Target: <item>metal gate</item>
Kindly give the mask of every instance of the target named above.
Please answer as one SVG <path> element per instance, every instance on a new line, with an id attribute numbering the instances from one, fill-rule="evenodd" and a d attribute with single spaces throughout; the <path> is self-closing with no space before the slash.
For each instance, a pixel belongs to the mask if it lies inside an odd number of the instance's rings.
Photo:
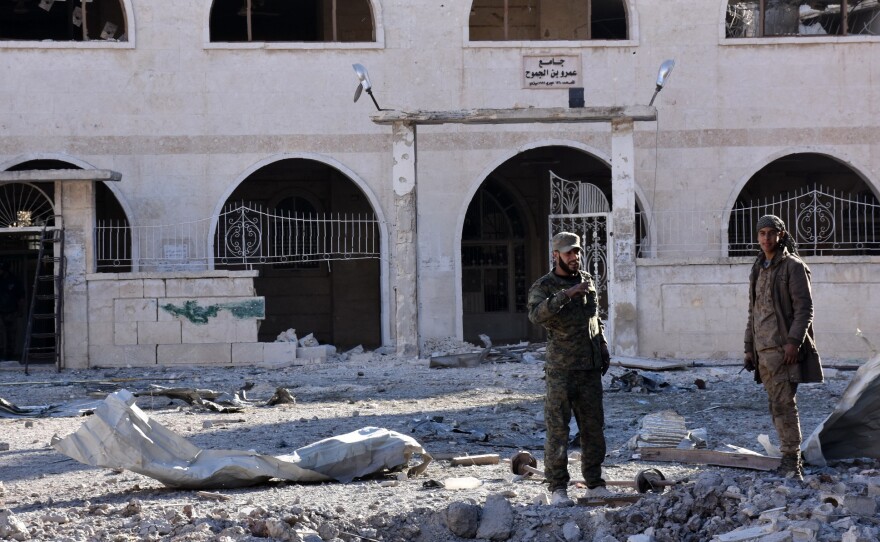
<path id="1" fill-rule="evenodd" d="M 611 342 L 612 332 L 608 316 L 609 283 L 608 278 L 611 272 L 611 262 L 608 251 L 608 233 L 611 229 L 611 210 L 608 200 L 599 188 L 591 183 L 565 180 L 550 171 L 550 213 L 548 219 L 549 238 L 562 231 L 577 233 L 582 239 L 582 268 L 592 275 L 599 297 L 599 313 L 606 327 L 606 336 Z M 551 265 L 552 267 L 552 243 L 548 242 Z"/>

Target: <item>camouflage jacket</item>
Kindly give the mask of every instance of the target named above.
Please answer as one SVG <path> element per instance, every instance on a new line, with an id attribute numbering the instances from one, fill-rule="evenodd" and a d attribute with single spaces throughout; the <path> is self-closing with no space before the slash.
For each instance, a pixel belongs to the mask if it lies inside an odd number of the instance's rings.
<path id="1" fill-rule="evenodd" d="M 542 326 L 547 330 L 548 338 L 546 369 L 602 369 L 601 346 L 607 342 L 604 335 L 604 326 L 598 315 L 598 295 L 590 275 L 583 271 L 579 271 L 579 277 L 560 277 L 552 271 L 540 278 L 531 286 L 528 296 L 528 315 L 531 322 Z M 580 282 L 589 282 L 588 294 L 578 299 L 569 299 L 563 291 Z"/>

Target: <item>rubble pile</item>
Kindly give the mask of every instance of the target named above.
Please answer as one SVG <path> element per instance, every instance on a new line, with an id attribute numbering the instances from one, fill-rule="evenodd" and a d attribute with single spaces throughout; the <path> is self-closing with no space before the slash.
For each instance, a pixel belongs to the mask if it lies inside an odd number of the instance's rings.
<path id="1" fill-rule="evenodd" d="M 853 461 L 831 468 L 827 467 L 807 476 L 803 482 L 778 479 L 767 473 L 743 473 L 732 471 L 705 471 L 696 476 L 694 482 L 659 495 L 649 495 L 633 505 L 608 512 L 605 525 L 608 536 L 602 542 L 624 541 L 632 534 L 645 534 L 653 542 L 722 541 L 791 541 L 806 540 L 825 542 L 845 540 L 851 542 L 868 542 L 880 539 L 880 522 L 876 517 L 877 500 L 880 495 L 880 462 Z"/>
<path id="2" fill-rule="evenodd" d="M 630 482 L 646 469 L 662 469 L 666 480 L 677 482 L 663 492 L 638 494 L 626 484 L 613 487 L 631 498 L 561 508 L 549 505 L 546 485 L 539 476 L 521 477 L 513 469 L 512 457 L 525 449 L 543 463 L 543 344 L 477 347 L 452 338 L 426 344 L 428 352 L 452 355 L 486 354 L 475 365 L 453 370 L 433 370 L 426 360 L 396 355 L 392 348 L 366 351 L 361 346 L 319 362 L 287 367 L 168 367 L 45 372 L 33 377 L 7 370 L 0 384 L 0 396 L 17 405 L 73 404 L 124 388 L 141 390 L 136 403 L 151 418 L 203 450 L 247 450 L 248 454 L 279 456 L 324 439 L 375 425 L 416 438 L 434 458 L 424 473 L 411 476 L 395 471 L 342 483 L 293 483 L 276 479 L 251 487 L 168 488 L 153 478 L 129 470 L 84 467 L 52 448 L 53 436 L 66 437 L 86 420 L 53 416 L 0 419 L 0 540 L 93 541 L 167 540 L 171 541 L 460 542 L 467 540 L 522 542 L 658 542 L 692 540 L 711 542 L 862 542 L 880 540 L 880 460 L 832 461 L 828 467 L 809 466 L 805 481 L 781 480 L 757 469 L 768 468 L 754 450 L 772 454 L 763 435 L 772 430 L 764 389 L 740 371 L 741 362 L 637 374 L 642 380 L 628 391 L 647 390 L 645 376 L 670 383 L 657 393 L 608 393 L 605 397 L 608 481 Z M 843 394 L 853 373 L 831 369 L 825 384 L 799 388 L 799 409 L 804 430 L 818 426 Z M 241 391 L 244 410 L 220 413 L 167 393 L 174 389 L 216 402 L 213 390 Z M 571 480 L 583 478 L 572 448 Z M 715 467 L 724 446 L 738 450 Z M 607 391 L 619 369 L 615 368 L 602 378 Z M 626 446 L 635 434 L 640 437 L 638 451 Z M 286 405 L 267 408 L 274 394 Z M 627 359 L 655 369 L 656 361 Z M 572 486 L 570 497 L 582 497 L 584 489 Z"/>

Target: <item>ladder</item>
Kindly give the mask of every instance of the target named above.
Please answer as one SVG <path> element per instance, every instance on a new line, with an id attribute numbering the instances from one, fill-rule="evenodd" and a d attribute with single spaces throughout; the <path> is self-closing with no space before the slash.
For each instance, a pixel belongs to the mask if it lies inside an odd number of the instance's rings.
<path id="1" fill-rule="evenodd" d="M 64 257 L 63 228 L 44 226 L 39 235 L 37 260 L 22 356 L 22 362 L 25 366 L 25 374 L 29 374 L 28 369 L 31 362 L 54 362 L 60 372 L 61 366 L 62 294 L 63 293 Z"/>

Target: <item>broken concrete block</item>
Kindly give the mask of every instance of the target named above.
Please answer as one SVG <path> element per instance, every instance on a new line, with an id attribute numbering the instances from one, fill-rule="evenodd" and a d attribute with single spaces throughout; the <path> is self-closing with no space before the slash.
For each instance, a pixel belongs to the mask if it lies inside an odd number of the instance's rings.
<path id="1" fill-rule="evenodd" d="M 15 540 L 20 541 L 27 540 L 31 538 L 26 526 L 23 521 L 19 519 L 9 510 L 0 510 L 0 538 Z"/>
<path id="2" fill-rule="evenodd" d="M 477 537 L 492 540 L 508 540 L 513 532 L 514 520 L 514 512 L 512 507 L 508 500 L 500 495 L 494 494 L 488 496 L 484 506 L 480 523 L 477 532 Z"/>
<path id="3" fill-rule="evenodd" d="M 846 495 L 844 499 L 843 506 L 849 510 L 854 515 L 869 517 L 873 517 L 876 512 L 877 507 L 875 497 L 866 496 Z"/>
<path id="4" fill-rule="evenodd" d="M 577 542 L 581 540 L 582 536 L 581 530 L 577 524 L 572 521 L 564 523 L 562 531 L 564 539 L 568 542 Z"/>
<path id="5" fill-rule="evenodd" d="M 475 538 L 479 525 L 481 513 L 480 507 L 474 504 L 463 502 L 453 502 L 447 507 L 446 514 L 446 524 L 450 531 L 457 536 L 469 539 Z"/>
<path id="6" fill-rule="evenodd" d="M 762 537 L 776 531 L 776 527 L 771 524 L 742 528 L 726 533 L 717 535 L 713 540 L 719 542 L 742 542 L 757 541 Z"/>
<path id="7" fill-rule="evenodd" d="M 318 346 L 319 343 L 312 333 L 310 333 L 299 340 L 299 346 L 304 347 L 311 347 Z"/>
<path id="8" fill-rule="evenodd" d="M 296 358 L 299 359 L 317 361 L 325 361 L 331 355 L 335 354 L 335 347 L 328 345 L 320 345 L 316 346 L 301 346 L 297 348 L 296 354 Z"/>
<path id="9" fill-rule="evenodd" d="M 295 342 L 275 342 L 273 343 L 263 343 L 263 363 L 268 364 L 292 363 L 297 357 L 298 348 Z"/>
<path id="10" fill-rule="evenodd" d="M 835 514 L 835 508 L 836 508 L 833 504 L 825 502 L 812 510 L 812 517 L 822 522 L 828 522 Z"/>
<path id="11" fill-rule="evenodd" d="M 757 538 L 757 542 L 794 542 L 793 536 L 791 532 L 787 530 L 769 534 L 758 539 Z"/>
<path id="12" fill-rule="evenodd" d="M 854 525 L 844 532 L 841 538 L 841 542 L 872 542 L 877 540 L 877 535 L 876 531 L 872 532 L 867 528 L 863 526 L 856 526 Z"/>

